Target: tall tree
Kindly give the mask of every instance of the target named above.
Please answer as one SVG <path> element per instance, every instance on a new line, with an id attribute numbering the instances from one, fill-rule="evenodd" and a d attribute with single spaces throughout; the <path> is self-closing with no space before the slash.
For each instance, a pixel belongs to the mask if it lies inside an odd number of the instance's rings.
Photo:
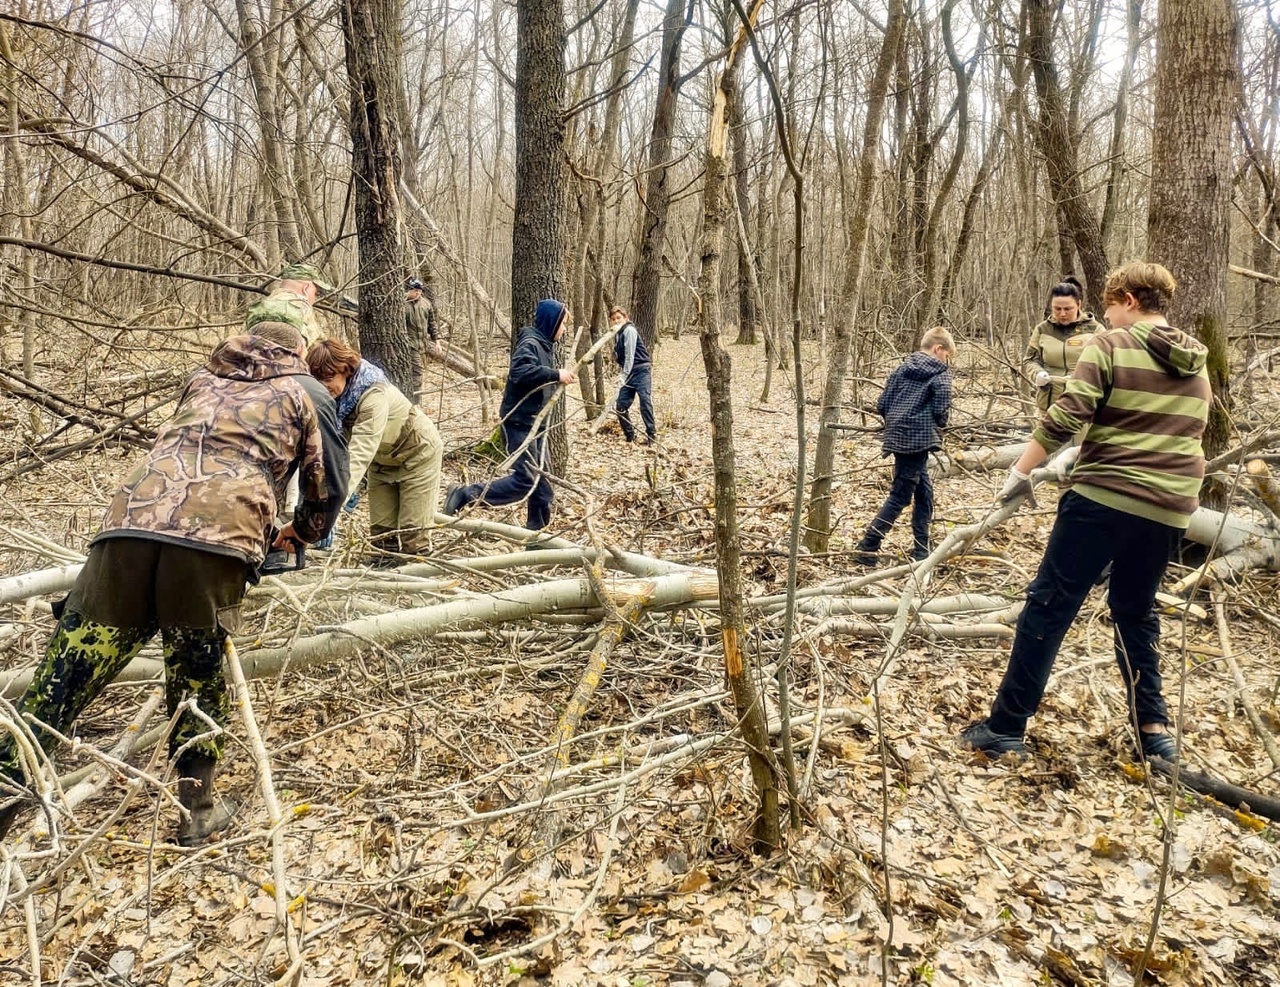
<path id="1" fill-rule="evenodd" d="M 1157 24 L 1152 179 L 1148 216 L 1148 258 L 1167 267 L 1179 283 L 1169 321 L 1193 333 L 1209 347 L 1209 372 L 1215 398 L 1205 438 L 1206 451 L 1211 457 L 1227 448 L 1230 398 L 1226 316 L 1229 257 L 1229 221 L 1233 173 L 1231 130 L 1237 109 L 1238 21 L 1233 0 L 1162 0 Z"/>
<path id="2" fill-rule="evenodd" d="M 704 207 L 698 294 L 700 339 L 710 401 L 714 482 L 716 563 L 719 581 L 720 621 L 726 673 L 747 748 L 749 766 L 759 799 L 753 834 L 757 848 L 766 852 L 780 842 L 779 787 L 770 748 L 767 718 L 756 684 L 747 644 L 740 538 L 738 533 L 734 425 L 731 385 L 731 360 L 721 341 L 721 260 L 724 228 L 730 211 L 727 186 L 729 174 L 727 101 L 734 86 L 731 76 L 738 71 L 748 23 L 753 25 L 764 0 L 754 0 L 728 51 L 724 71 L 714 95 L 705 160 Z"/>
<path id="3" fill-rule="evenodd" d="M 511 311 L 513 326 L 530 325 L 538 302 L 546 298 L 566 299 L 564 280 L 566 187 L 564 158 L 565 36 L 563 0 L 517 0 L 517 57 L 515 95 L 515 196 L 511 270 Z M 551 471 L 564 476 L 568 463 L 568 438 L 564 427 L 565 407 L 562 391 L 547 425 Z M 563 344 L 556 348 L 557 355 L 563 360 Z M 513 334 L 511 345 L 515 347 L 518 334 Z"/>
<path id="4" fill-rule="evenodd" d="M 360 258 L 359 334 L 362 354 L 382 367 L 396 386 L 412 398 L 420 382 L 419 341 L 411 337 L 405 325 L 403 281 L 402 209 L 398 183 L 400 168 L 397 110 L 402 91 L 401 8 L 399 0 L 345 0 L 342 10 L 350 99 L 350 124 L 355 196 L 355 216 Z"/>
<path id="5" fill-rule="evenodd" d="M 1102 311 L 1101 293 L 1107 270 L 1107 261 L 1099 221 L 1088 202 L 1080 168 L 1078 134 L 1073 132 L 1069 114 L 1069 102 L 1059 80 L 1054 54 L 1054 24 L 1059 5 L 1056 0 L 1025 0 L 1026 44 L 1032 67 L 1039 107 L 1036 131 L 1037 144 L 1044 159 L 1050 190 L 1059 220 L 1060 231 L 1074 246 L 1085 276 L 1087 300 L 1093 311 Z"/>
<path id="6" fill-rule="evenodd" d="M 693 13 L 693 0 L 668 0 L 664 19 L 658 93 L 651 129 L 648 158 L 648 176 L 642 200 L 641 233 L 639 251 L 633 276 L 631 317 L 652 353 L 657 337 L 659 289 L 671 193 L 668 183 L 674 145 L 674 127 L 678 95 L 683 81 L 680 75 L 680 57 L 682 40 Z"/>
<path id="7" fill-rule="evenodd" d="M 826 552 L 832 528 L 830 506 L 835 456 L 836 430 L 829 426 L 838 423 L 849 359 L 853 322 L 859 295 L 881 126 L 889 79 L 901 42 L 905 17 L 903 0 L 890 0 L 887 21 L 878 58 L 868 87 L 855 194 L 852 202 L 846 202 L 847 246 L 847 264 L 836 318 L 822 399 L 820 426 L 815 445 L 813 476 L 806 520 L 805 545 L 811 552 Z"/>

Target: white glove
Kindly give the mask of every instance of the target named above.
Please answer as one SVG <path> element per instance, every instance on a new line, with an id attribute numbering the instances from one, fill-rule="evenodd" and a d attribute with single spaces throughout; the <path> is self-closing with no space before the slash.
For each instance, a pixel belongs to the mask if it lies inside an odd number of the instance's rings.
<path id="1" fill-rule="evenodd" d="M 1013 501 L 1024 497 L 1033 507 L 1038 507 L 1029 475 L 1021 472 L 1015 464 L 1010 470 L 1008 478 L 996 498 L 996 502 L 1001 505 L 1006 505 Z"/>
<path id="2" fill-rule="evenodd" d="M 1044 388 L 1050 386 L 1051 382 L 1051 376 L 1046 370 L 1040 370 L 1035 375 L 1033 379 L 1034 386 L 1038 389 Z"/>

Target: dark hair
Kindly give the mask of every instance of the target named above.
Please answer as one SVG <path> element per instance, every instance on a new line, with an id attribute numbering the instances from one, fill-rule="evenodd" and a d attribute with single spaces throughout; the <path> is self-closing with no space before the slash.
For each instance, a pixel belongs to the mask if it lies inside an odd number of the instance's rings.
<path id="1" fill-rule="evenodd" d="M 358 369 L 361 359 L 359 352 L 337 339 L 330 338 L 314 342 L 307 351 L 306 358 L 311 375 L 323 382 L 341 374 L 352 375 Z"/>
<path id="2" fill-rule="evenodd" d="M 1154 263 L 1135 261 L 1119 267 L 1108 274 L 1104 288 L 1104 301 L 1108 303 L 1123 302 L 1126 295 L 1132 294 L 1142 312 L 1164 314 L 1176 290 L 1177 282 L 1164 266 Z"/>
<path id="3" fill-rule="evenodd" d="M 1082 303 L 1082 284 L 1074 275 L 1068 275 L 1050 290 L 1050 305 L 1053 299 L 1059 297 L 1067 297 L 1075 299 L 1078 303 Z"/>

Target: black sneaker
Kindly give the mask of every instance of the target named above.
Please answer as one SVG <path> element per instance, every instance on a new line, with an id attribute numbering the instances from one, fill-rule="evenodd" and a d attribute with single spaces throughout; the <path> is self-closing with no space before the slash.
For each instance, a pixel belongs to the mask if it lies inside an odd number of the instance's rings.
<path id="1" fill-rule="evenodd" d="M 1177 745 L 1174 737 L 1171 733 L 1165 732 L 1154 733 L 1139 731 L 1141 742 L 1141 756 L 1145 758 L 1158 758 L 1173 763 L 1177 761 Z"/>
<path id="2" fill-rule="evenodd" d="M 926 560 L 931 553 L 929 549 L 921 549 L 917 548 L 912 551 L 910 557 L 911 561 L 916 562 L 920 562 Z"/>
<path id="3" fill-rule="evenodd" d="M 873 568 L 877 567 L 879 561 L 878 552 L 859 549 L 853 553 L 853 563 L 858 566 Z"/>
<path id="4" fill-rule="evenodd" d="M 989 725 L 987 719 L 971 725 L 959 734 L 962 747 L 998 758 L 1005 754 L 1012 753 L 1020 757 L 1025 757 L 1029 754 L 1020 735 L 997 733 Z"/>
<path id="5" fill-rule="evenodd" d="M 464 487 L 455 485 L 449 488 L 447 492 L 443 507 L 443 513 L 455 516 L 468 503 L 467 499 L 466 492 Z"/>

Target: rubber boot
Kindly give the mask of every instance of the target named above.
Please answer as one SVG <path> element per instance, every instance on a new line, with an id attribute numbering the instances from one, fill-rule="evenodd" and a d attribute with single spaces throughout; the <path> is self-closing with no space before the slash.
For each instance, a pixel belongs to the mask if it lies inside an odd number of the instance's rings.
<path id="1" fill-rule="evenodd" d="M 237 806 L 233 803 L 214 796 L 213 786 L 217 763 L 215 759 L 203 754 L 190 754 L 182 757 L 179 763 L 178 797 L 181 804 L 191 815 L 180 819 L 177 842 L 180 846 L 189 847 L 199 845 L 212 835 L 226 828 L 233 819 Z"/>

